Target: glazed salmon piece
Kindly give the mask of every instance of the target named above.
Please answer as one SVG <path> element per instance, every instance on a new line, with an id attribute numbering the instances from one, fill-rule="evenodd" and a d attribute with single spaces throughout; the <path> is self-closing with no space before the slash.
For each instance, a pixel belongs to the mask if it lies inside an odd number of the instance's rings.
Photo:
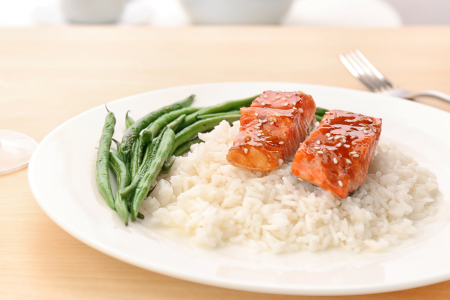
<path id="1" fill-rule="evenodd" d="M 253 101 L 251 107 L 257 107 L 277 109 L 284 109 L 282 110 L 292 109 L 296 110 L 299 109 L 304 111 L 305 116 L 309 116 L 311 112 L 314 115 L 316 107 L 315 103 L 311 95 L 306 94 L 302 92 L 288 92 L 264 91 L 260 96 Z"/>
<path id="2" fill-rule="evenodd" d="M 356 190 L 364 181 L 368 172 L 369 164 L 372 159 L 378 143 L 382 127 L 382 119 L 367 116 L 360 114 L 338 110 L 332 110 L 326 114 L 318 127 L 299 148 L 295 156 L 292 167 L 292 173 L 302 180 L 309 182 L 329 191 L 336 196 L 343 199 Z"/>
<path id="3" fill-rule="evenodd" d="M 298 147 L 299 143 L 304 140 L 315 122 L 315 103 L 311 96 L 303 94 L 303 97 L 297 96 L 293 97 L 295 93 L 279 93 L 273 92 L 270 97 L 264 98 L 265 93 L 254 101 L 251 107 L 247 108 L 241 108 L 240 131 L 236 137 L 233 144 L 228 153 L 227 158 L 231 165 L 247 169 L 262 171 L 270 171 L 280 166 L 285 160 L 293 155 Z M 280 95 L 288 97 L 291 101 L 282 100 L 281 105 L 278 105 L 279 99 L 275 98 Z M 281 107 L 284 109 L 275 109 L 275 107 Z M 264 103 L 260 100 L 265 99 Z M 285 106 L 283 103 L 289 103 Z"/>

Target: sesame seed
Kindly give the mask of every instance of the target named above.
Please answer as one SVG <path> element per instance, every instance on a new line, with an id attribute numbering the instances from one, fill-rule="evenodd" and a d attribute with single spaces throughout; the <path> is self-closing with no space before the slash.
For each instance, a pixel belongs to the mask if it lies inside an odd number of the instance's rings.
<path id="1" fill-rule="evenodd" d="M 323 154 L 323 151 L 317 151 L 318 154 Z"/>
<path id="2" fill-rule="evenodd" d="M 244 148 L 244 153 L 247 154 L 248 153 L 248 149 L 246 148 Z"/>
<path id="3" fill-rule="evenodd" d="M 369 132 L 366 130 L 362 131 L 367 134 Z"/>
<path id="4" fill-rule="evenodd" d="M 255 116 L 258 116 L 260 114 L 256 113 L 255 112 Z"/>
<path id="5" fill-rule="evenodd" d="M 279 114 L 275 114 L 275 116 L 280 117 L 282 115 Z"/>
<path id="6" fill-rule="evenodd" d="M 317 144 L 321 144 L 321 141 L 317 141 Z"/>
<path id="7" fill-rule="evenodd" d="M 299 108 L 300 113 L 303 113 L 303 109 L 301 108 Z"/>
<path id="8" fill-rule="evenodd" d="M 287 101 L 287 98 L 282 98 L 282 100 Z"/>
<path id="9" fill-rule="evenodd" d="M 349 159 L 346 159 L 346 162 L 350 164 L 353 162 Z"/>
<path id="10" fill-rule="evenodd" d="M 278 96 L 277 95 L 276 99 L 280 99 L 282 97 Z"/>
<path id="11" fill-rule="evenodd" d="M 357 154 L 352 155 L 355 157 L 359 157 L 359 154 L 355 153 Z"/>
<path id="12" fill-rule="evenodd" d="M 262 136 L 262 133 L 258 133 L 257 135 L 258 137 Z"/>
<path id="13" fill-rule="evenodd" d="M 372 128 L 373 132 L 377 132 L 376 128 Z"/>
<path id="14" fill-rule="evenodd" d="M 285 103 L 284 106 L 288 106 L 288 103 Z"/>
<path id="15" fill-rule="evenodd" d="M 369 118 L 367 119 L 371 122 L 373 122 L 373 120 Z"/>
<path id="16" fill-rule="evenodd" d="M 344 144 L 345 149 L 346 148 L 350 148 L 350 145 L 346 144 Z"/>
<path id="17" fill-rule="evenodd" d="M 280 141 L 279 144 L 282 145 L 284 144 L 284 141 Z"/>
<path id="18" fill-rule="evenodd" d="M 354 122 L 352 120 L 346 119 L 348 120 L 343 120 L 346 122 Z"/>
<path id="19" fill-rule="evenodd" d="M 274 122 L 271 122 L 268 124 L 273 125 L 274 125 Z"/>
<path id="20" fill-rule="evenodd" d="M 349 136 L 349 134 L 347 133 L 342 134 L 345 136 Z"/>
<path id="21" fill-rule="evenodd" d="M 291 95 L 287 95 L 288 96 L 285 96 L 289 98 L 293 96 Z"/>
<path id="22" fill-rule="evenodd" d="M 266 95 L 262 96 L 265 98 L 268 98 L 268 96 Z"/>
<path id="23" fill-rule="evenodd" d="M 314 147 L 314 149 L 319 150 L 320 150 L 320 147 Z"/>
<path id="24" fill-rule="evenodd" d="M 342 181 L 338 181 L 339 186 L 343 187 L 343 185 Z"/>
<path id="25" fill-rule="evenodd" d="M 352 136 L 352 139 L 356 139 L 358 137 L 356 136 Z"/>
<path id="26" fill-rule="evenodd" d="M 335 164 L 339 163 L 337 162 L 339 161 L 335 158 L 333 158 L 334 165 Z"/>
<path id="27" fill-rule="evenodd" d="M 262 133 L 264 131 L 262 130 L 257 131 Z"/>
<path id="28" fill-rule="evenodd" d="M 338 135 L 333 138 L 336 140 L 342 137 Z"/>
<path id="29" fill-rule="evenodd" d="M 339 143 L 335 146 L 338 147 L 342 146 L 342 143 Z"/>
<path id="30" fill-rule="evenodd" d="M 267 119 L 265 119 L 260 122 L 262 123 L 266 123 L 267 121 Z"/>
<path id="31" fill-rule="evenodd" d="M 332 135 L 330 133 L 326 133 L 326 136 L 329 137 Z"/>
<path id="32" fill-rule="evenodd" d="M 328 140 L 332 140 L 333 138 L 334 137 L 329 137 Z"/>
<path id="33" fill-rule="evenodd" d="M 262 102 L 263 107 L 265 104 L 265 102 Z"/>

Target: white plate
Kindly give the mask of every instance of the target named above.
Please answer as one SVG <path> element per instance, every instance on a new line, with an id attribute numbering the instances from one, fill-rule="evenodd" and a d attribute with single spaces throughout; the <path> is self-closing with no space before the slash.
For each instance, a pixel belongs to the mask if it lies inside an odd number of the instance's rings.
<path id="1" fill-rule="evenodd" d="M 450 227 L 447 219 L 441 219 L 430 229 L 415 239 L 405 242 L 402 246 L 384 253 L 368 253 L 356 254 L 337 249 L 318 253 L 301 252 L 290 254 L 255 253 L 244 247 L 232 246 L 214 250 L 190 246 L 186 237 L 164 230 L 151 230 L 143 226 L 140 221 L 125 227 L 116 213 L 110 210 L 99 193 L 95 181 L 95 168 L 96 150 L 106 114 L 104 106 L 98 106 L 66 122 L 53 131 L 42 141 L 32 157 L 29 167 L 29 181 L 33 194 L 46 213 L 62 228 L 81 241 L 106 254 L 136 266 L 159 273 L 190 281 L 227 288 L 266 293 L 305 295 L 340 295 L 384 292 L 416 287 L 450 279 Z M 450 195 L 450 115 L 442 111 L 406 100 L 362 92 L 338 88 L 288 83 L 220 83 L 214 84 L 187 86 L 150 92 L 121 99 L 107 104 L 108 108 L 116 114 L 118 121 L 115 138 L 120 140 L 124 127 L 124 116 L 127 110 L 132 110 L 131 116 L 138 118 L 159 107 L 184 98 L 192 93 L 197 95 L 195 105 L 205 106 L 231 99 L 239 99 L 259 93 L 266 89 L 292 91 L 301 90 L 313 96 L 318 106 L 348 110 L 383 118 L 383 138 L 395 140 L 399 146 L 417 159 L 421 165 L 431 169 L 438 177 L 441 192 L 446 196 Z"/>

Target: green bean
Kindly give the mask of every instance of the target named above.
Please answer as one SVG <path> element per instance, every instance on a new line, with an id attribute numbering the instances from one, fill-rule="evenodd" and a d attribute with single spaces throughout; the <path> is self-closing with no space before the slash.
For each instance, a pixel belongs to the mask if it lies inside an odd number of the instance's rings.
<path id="1" fill-rule="evenodd" d="M 180 156 L 189 151 L 191 147 L 191 145 L 204 142 L 200 138 L 196 137 L 182 144 L 174 151 L 173 156 Z"/>
<path id="2" fill-rule="evenodd" d="M 181 131 L 176 134 L 173 151 L 177 148 L 182 144 L 188 141 L 200 132 L 204 132 L 208 130 L 212 129 L 222 121 L 225 120 L 231 123 L 234 121 L 239 120 L 240 115 L 229 115 L 224 117 L 218 116 L 213 118 L 201 120 L 185 128 Z"/>
<path id="3" fill-rule="evenodd" d="M 174 110 L 180 109 L 191 105 L 194 99 L 194 95 L 192 95 L 187 98 L 183 100 L 170 105 L 159 109 L 150 113 L 138 120 L 132 125 L 128 128 L 122 139 L 122 142 L 119 150 L 120 156 L 126 164 L 129 162 L 132 148 L 132 145 L 142 130 L 146 128 L 151 122 L 153 122 L 163 115 Z"/>
<path id="4" fill-rule="evenodd" d="M 114 114 L 112 112 L 108 112 L 103 129 L 103 130 L 99 144 L 99 149 L 98 149 L 96 166 L 97 172 L 97 182 L 100 192 L 110 207 L 115 210 L 114 198 L 113 195 L 109 178 L 109 173 L 108 168 L 110 157 L 110 149 L 112 141 L 112 137 L 114 133 L 114 129 L 116 121 Z"/>
<path id="5" fill-rule="evenodd" d="M 168 128 L 164 128 L 160 133 L 157 138 L 153 139 L 152 144 L 154 144 L 154 145 L 146 163 L 147 164 L 152 160 L 153 160 L 156 154 L 156 152 L 161 142 L 162 138 L 162 137 L 167 129 Z"/>
<path id="6" fill-rule="evenodd" d="M 130 182 L 131 178 L 129 173 L 125 165 L 120 159 L 116 153 L 110 152 L 110 159 L 109 164 L 112 168 L 116 175 L 117 180 L 118 188 L 119 189 L 126 187 Z"/>
<path id="7" fill-rule="evenodd" d="M 175 110 L 161 116 L 141 132 L 141 136 L 144 144 L 148 143 L 157 136 L 161 129 L 174 120 L 183 115 L 191 114 L 199 110 L 199 108 L 188 107 L 176 110 Z"/>
<path id="8" fill-rule="evenodd" d="M 139 208 L 142 202 L 145 198 L 149 191 L 154 181 L 158 175 L 164 163 L 169 156 L 174 144 L 175 136 L 175 132 L 171 129 L 167 129 L 163 135 L 159 146 L 155 156 L 145 174 L 139 182 L 135 193 L 133 197 L 132 204 L 131 215 L 132 221 L 135 221 L 138 213 Z"/>
<path id="9" fill-rule="evenodd" d="M 184 121 L 186 117 L 186 115 L 182 115 L 167 125 L 167 127 L 175 131 Z"/>
<path id="10" fill-rule="evenodd" d="M 260 95 L 256 95 L 245 99 L 228 101 L 214 106 L 206 107 L 192 114 L 188 115 L 183 123 L 180 128 L 182 129 L 186 127 L 191 125 L 197 121 L 197 116 L 206 114 L 210 114 L 222 112 L 226 112 L 239 109 L 242 107 L 247 107 L 251 105 L 251 103 Z"/>
<path id="11" fill-rule="evenodd" d="M 131 178 L 133 178 L 136 174 L 140 166 L 141 162 L 143 149 L 142 138 L 140 135 L 136 140 L 132 147 L 132 152 L 130 168 Z"/>
<path id="12" fill-rule="evenodd" d="M 172 155 L 176 157 L 176 156 L 180 156 L 189 151 L 191 146 L 195 144 L 203 142 L 203 140 L 202 140 L 196 136 L 196 137 L 188 141 L 176 148 Z M 163 174 L 168 174 L 170 171 L 176 159 L 177 158 L 174 158 L 171 163 L 165 162 L 160 173 Z"/>
<path id="13" fill-rule="evenodd" d="M 112 140 L 115 144 L 116 145 L 116 149 L 118 150 L 120 146 L 120 142 L 115 139 L 112 139 Z"/>
<path id="14" fill-rule="evenodd" d="M 201 115 L 197 116 L 197 119 L 206 119 L 218 116 L 230 115 L 234 115 L 239 114 L 240 116 L 240 110 L 234 110 L 232 111 L 223 113 L 219 113 L 209 114 Z"/>
<path id="15" fill-rule="evenodd" d="M 109 164 L 112 168 L 116 175 L 118 186 L 117 191 L 115 195 L 115 206 L 118 213 L 127 226 L 128 222 L 128 215 L 129 217 L 127 203 L 126 199 L 122 198 L 118 190 L 125 188 L 129 184 L 130 180 L 129 173 L 125 165 L 119 158 L 116 154 L 111 152 L 110 155 L 110 159 Z"/>
<path id="16" fill-rule="evenodd" d="M 132 178 L 132 182 L 125 188 L 121 190 L 120 191 L 121 197 L 125 197 L 129 195 L 133 192 L 134 192 L 139 183 L 141 179 L 145 174 L 156 154 L 162 139 L 162 136 L 157 137 L 159 138 L 154 139 L 154 140 L 151 145 L 147 146 L 146 153 L 143 160 L 141 165 L 136 175 Z"/>
<path id="17" fill-rule="evenodd" d="M 156 187 L 156 185 L 152 188 L 151 188 L 146 197 L 149 197 Z"/>
<path id="18" fill-rule="evenodd" d="M 243 99 L 235 100 L 228 101 L 214 106 L 208 107 L 202 108 L 204 109 L 199 110 L 199 115 L 209 114 L 223 112 L 227 112 L 240 109 L 242 107 L 249 107 L 256 98 L 261 95 L 258 95 L 260 94 L 254 96 Z"/>
<path id="19" fill-rule="evenodd" d="M 316 107 L 315 117 L 317 122 L 321 122 L 321 121 L 324 116 L 329 110 L 324 108 L 318 107 Z"/>
<path id="20" fill-rule="evenodd" d="M 318 107 L 316 107 L 316 109 L 315 114 L 321 116 L 323 116 L 326 112 L 330 111 L 324 108 Z"/>
<path id="21" fill-rule="evenodd" d="M 153 141 L 151 144 L 147 145 L 146 149 L 145 150 L 144 155 L 141 161 L 139 168 L 140 168 L 145 164 L 143 163 L 147 162 L 150 156 L 152 149 L 152 148 L 154 145 Z"/>
<path id="22" fill-rule="evenodd" d="M 160 137 L 158 136 L 157 138 L 153 139 L 152 143 L 148 145 L 147 146 L 143 157 L 141 161 L 140 168 L 144 165 L 148 163 L 152 156 L 154 156 L 154 151 L 156 151 L 155 146 L 157 147 L 157 143 L 160 141 Z"/>
<path id="23" fill-rule="evenodd" d="M 166 162 L 164 163 L 162 168 L 160 172 L 162 174 L 168 174 L 170 171 L 175 161 L 175 159 L 173 159 L 171 163 Z"/>
<path id="24" fill-rule="evenodd" d="M 132 118 L 128 115 L 130 111 L 131 110 L 128 110 L 125 117 L 125 121 L 126 129 L 127 129 L 132 126 L 135 122 L 133 118 Z"/>

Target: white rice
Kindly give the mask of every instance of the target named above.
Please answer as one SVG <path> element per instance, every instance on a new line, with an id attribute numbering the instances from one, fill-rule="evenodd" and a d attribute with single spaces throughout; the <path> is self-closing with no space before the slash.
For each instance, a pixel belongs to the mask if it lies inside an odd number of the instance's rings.
<path id="1" fill-rule="evenodd" d="M 192 146 L 191 151 L 183 157 L 177 158 L 170 174 L 161 177 L 151 197 L 145 200 L 141 208 L 143 214 L 151 218 L 151 222 L 159 225 L 182 228 L 191 238 L 192 243 L 211 247 L 224 246 L 227 242 L 244 244 L 257 251 L 290 252 L 301 250 L 315 251 L 338 247 L 357 252 L 364 250 L 380 251 L 414 235 L 418 231 L 413 221 L 433 216 L 438 209 L 431 205 L 438 197 L 438 185 L 434 174 L 419 165 L 409 156 L 397 150 L 395 145 L 381 141 L 364 183 L 351 197 L 341 200 L 324 190 L 306 182 L 301 181 L 291 173 L 291 162 L 286 162 L 279 168 L 270 172 L 249 171 L 232 166 L 226 161 L 226 154 L 239 130 L 239 121 L 231 127 L 225 120 L 211 132 L 199 136 L 206 142 Z"/>

